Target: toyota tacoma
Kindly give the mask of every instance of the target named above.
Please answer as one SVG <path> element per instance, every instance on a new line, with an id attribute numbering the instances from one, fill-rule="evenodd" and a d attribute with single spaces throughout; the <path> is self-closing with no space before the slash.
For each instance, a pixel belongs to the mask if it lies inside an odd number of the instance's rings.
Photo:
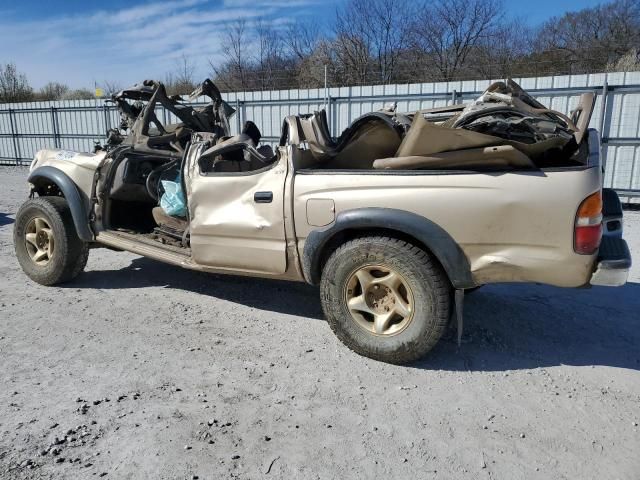
<path id="1" fill-rule="evenodd" d="M 401 114 L 394 105 L 359 117 L 336 139 L 330 135 L 325 111 L 285 117 L 278 145 L 261 144 L 261 132 L 254 122 L 246 122 L 238 135 L 230 136 L 229 120 L 235 113 L 208 79 L 191 96 L 210 99 L 203 107 L 167 94 L 162 82 L 147 81 L 114 95 L 110 100 L 118 106 L 122 121 L 91 154 L 50 148 L 37 152 L 30 168 L 31 195 L 17 213 L 14 232 L 15 253 L 26 275 L 42 285 L 53 285 L 72 280 L 84 270 L 90 249 L 101 247 L 130 252 L 192 270 L 308 282 L 319 287 L 322 307 L 329 325 L 342 342 L 360 354 L 386 362 L 407 363 L 425 355 L 437 343 L 449 325 L 457 325 L 460 336 L 464 293 L 484 285 L 502 282 L 535 282 L 563 287 L 617 286 L 625 284 L 632 259 L 622 235 L 622 209 L 615 191 L 603 188 L 599 133 L 588 128 L 596 94 L 584 92 L 569 115 L 546 108 L 512 81 L 494 83 L 474 102 Z"/>

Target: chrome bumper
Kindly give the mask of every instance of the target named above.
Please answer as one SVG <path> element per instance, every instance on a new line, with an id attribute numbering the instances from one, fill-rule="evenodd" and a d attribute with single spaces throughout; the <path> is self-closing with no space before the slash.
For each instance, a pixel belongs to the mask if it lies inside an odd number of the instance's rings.
<path id="1" fill-rule="evenodd" d="M 622 286 L 627 282 L 628 276 L 632 261 L 629 249 L 625 240 L 621 238 L 604 236 L 601 243 L 596 264 L 596 268 L 590 280 L 590 285 L 605 286 Z"/>

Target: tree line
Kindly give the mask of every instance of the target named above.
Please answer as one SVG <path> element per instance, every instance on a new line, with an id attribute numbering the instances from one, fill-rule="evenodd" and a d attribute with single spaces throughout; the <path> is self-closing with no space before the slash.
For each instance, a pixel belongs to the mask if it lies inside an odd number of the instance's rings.
<path id="1" fill-rule="evenodd" d="M 15 63 L 8 63 L 4 65 L 0 64 L 0 103 L 36 101 L 90 99 L 95 98 L 95 92 L 84 88 L 78 89 L 71 89 L 67 85 L 57 82 L 49 82 L 40 89 L 36 91 L 31 87 L 25 74 L 18 71 Z"/>
<path id="2" fill-rule="evenodd" d="M 209 61 L 211 76 L 223 91 L 259 90 L 322 87 L 325 83 L 334 86 L 442 81 L 616 71 L 640 70 L 640 0 L 617 0 L 550 18 L 540 26 L 532 27 L 522 20 L 508 17 L 504 12 L 504 0 L 348 0 L 336 12 L 329 26 L 322 29 L 315 20 L 299 21 L 283 25 L 259 20 L 254 22 L 240 21 L 227 25 L 221 44 L 222 61 Z M 0 65 L 0 102 L 16 101 L 94 98 L 94 92 L 85 89 L 73 90 L 65 85 L 53 82 L 36 91 L 30 87 L 26 77 L 17 70 L 14 63 Z M 183 55 L 163 80 L 171 94 L 187 93 L 196 86 L 196 66 L 192 59 Z M 120 89 L 119 83 L 103 82 L 104 94 L 108 95 Z"/>
<path id="3" fill-rule="evenodd" d="M 505 14 L 503 0 L 429 0 L 420 2 L 397 0 L 350 0 L 338 10 L 328 31 L 323 31 L 313 22 L 296 22 L 283 29 L 259 23 L 238 22 L 228 29 L 223 43 L 224 61 L 221 65 L 210 64 L 217 82 L 225 90 L 240 90 L 321 87 L 324 83 L 326 66 L 328 86 L 400 83 L 534 76 L 640 69 L 640 0 L 617 0 L 550 18 L 539 27 L 531 27 L 521 19 L 510 18 Z"/>

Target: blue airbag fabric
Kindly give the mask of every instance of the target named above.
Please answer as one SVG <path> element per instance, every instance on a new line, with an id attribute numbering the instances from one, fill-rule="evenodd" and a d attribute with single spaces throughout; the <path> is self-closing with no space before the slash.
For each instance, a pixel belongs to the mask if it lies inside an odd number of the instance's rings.
<path id="1" fill-rule="evenodd" d="M 186 204 L 184 194 L 182 188 L 180 177 L 178 176 L 175 181 L 164 180 L 160 181 L 164 189 L 164 193 L 161 198 L 160 205 L 161 207 L 167 215 L 177 217 L 186 217 L 187 212 L 186 209 Z"/>

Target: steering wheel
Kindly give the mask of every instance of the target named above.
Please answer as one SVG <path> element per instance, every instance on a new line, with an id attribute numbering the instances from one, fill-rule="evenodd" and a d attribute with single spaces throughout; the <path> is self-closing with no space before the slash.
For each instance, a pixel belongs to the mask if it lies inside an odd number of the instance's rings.
<path id="1" fill-rule="evenodd" d="M 162 174 L 167 170 L 174 167 L 178 162 L 178 160 L 173 160 L 156 168 L 149 173 L 146 179 L 145 186 L 148 193 L 153 199 L 157 201 L 159 200 L 158 191 L 159 183 L 161 179 Z"/>
<path id="2" fill-rule="evenodd" d="M 161 167 L 156 169 L 152 170 L 147 177 L 145 184 L 148 193 L 154 200 L 158 201 L 158 185 L 162 171 Z"/>

